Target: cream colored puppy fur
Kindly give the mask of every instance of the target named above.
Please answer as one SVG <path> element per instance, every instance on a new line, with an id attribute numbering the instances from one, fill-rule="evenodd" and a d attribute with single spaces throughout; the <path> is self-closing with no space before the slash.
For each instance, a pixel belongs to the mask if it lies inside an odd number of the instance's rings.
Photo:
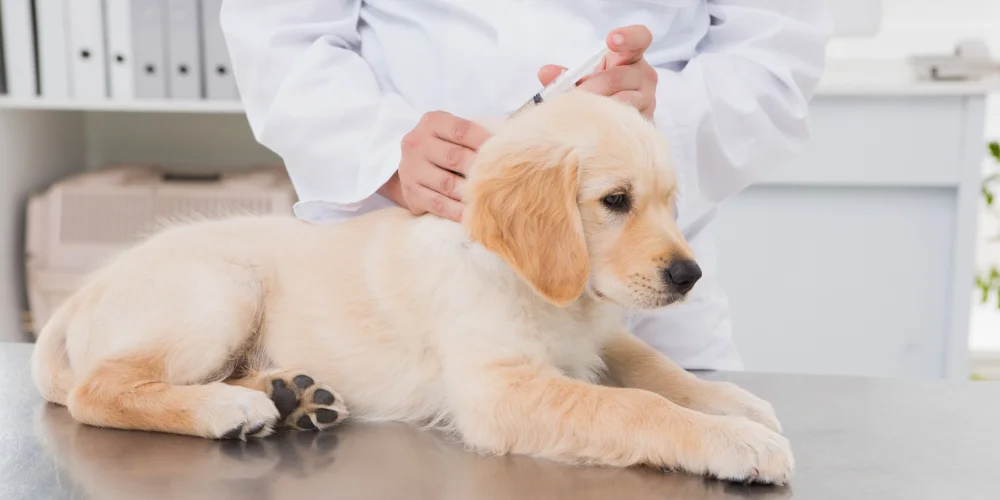
<path id="1" fill-rule="evenodd" d="M 467 182 L 462 225 L 432 216 L 415 217 L 401 209 L 386 209 L 333 226 L 316 226 L 288 217 L 246 217 L 181 224 L 164 230 L 127 251 L 96 273 L 62 306 L 39 335 L 32 370 L 39 391 L 51 402 L 66 405 L 74 419 L 89 425 L 229 438 L 268 435 L 276 425 L 309 430 L 331 427 L 346 417 L 368 421 L 399 420 L 448 428 L 480 452 L 526 454 L 566 462 L 623 466 L 647 464 L 729 479 L 784 483 L 793 471 L 793 457 L 770 405 L 732 384 L 701 381 L 625 332 L 623 310 L 662 307 L 682 298 L 689 288 L 666 274 L 681 262 L 691 269 L 693 254 L 676 227 L 671 209 L 676 187 L 665 139 L 638 111 L 607 98 L 573 91 L 494 126 L 494 134 L 480 149 Z"/>

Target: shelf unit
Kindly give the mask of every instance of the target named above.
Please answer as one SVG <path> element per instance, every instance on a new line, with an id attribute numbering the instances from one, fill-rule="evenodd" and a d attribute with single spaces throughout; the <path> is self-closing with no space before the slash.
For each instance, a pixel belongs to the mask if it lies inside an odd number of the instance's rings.
<path id="1" fill-rule="evenodd" d="M 239 101 L 181 100 L 103 100 L 91 101 L 0 97 L 0 243 L 0 341 L 31 340 L 22 330 L 22 312 L 26 306 L 23 265 L 24 208 L 29 196 L 61 178 L 80 172 L 118 163 L 147 163 L 180 170 L 229 170 L 281 162 L 279 157 L 255 141 Z"/>
<path id="2" fill-rule="evenodd" d="M 25 98 L 17 98 L 6 96 L 0 96 L 0 110 L 45 110 L 68 111 L 123 112 L 189 113 L 216 114 L 243 114 L 243 107 L 239 101 L 205 100 L 108 100 L 86 101 L 59 99 Z"/>

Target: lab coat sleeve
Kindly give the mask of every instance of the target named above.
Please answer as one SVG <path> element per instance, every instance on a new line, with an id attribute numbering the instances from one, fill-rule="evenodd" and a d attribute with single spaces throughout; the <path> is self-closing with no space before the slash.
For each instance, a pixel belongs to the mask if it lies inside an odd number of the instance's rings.
<path id="1" fill-rule="evenodd" d="M 420 116 L 400 95 L 383 90 L 371 68 L 359 55 L 360 37 L 358 30 L 361 0 L 225 0 L 221 12 L 221 23 L 239 91 L 251 129 L 256 139 L 281 157 L 302 203 L 318 202 L 349 210 L 357 210 L 393 175 L 399 164 L 401 138 L 418 123 Z"/>
<path id="2" fill-rule="evenodd" d="M 645 58 L 658 72 L 657 105 L 654 120 L 670 139 L 680 174 L 694 177 L 682 180 L 680 219 L 681 226 L 693 224 L 718 203 L 740 191 L 800 150 L 808 136 L 808 104 L 816 88 L 824 67 L 825 47 L 831 31 L 828 15 L 820 0 L 708 0 L 711 23 L 707 34 L 699 43 L 695 56 L 681 66 L 662 60 L 669 48 L 658 51 L 654 41 Z M 694 187 L 694 194 L 682 192 L 685 185 Z"/>

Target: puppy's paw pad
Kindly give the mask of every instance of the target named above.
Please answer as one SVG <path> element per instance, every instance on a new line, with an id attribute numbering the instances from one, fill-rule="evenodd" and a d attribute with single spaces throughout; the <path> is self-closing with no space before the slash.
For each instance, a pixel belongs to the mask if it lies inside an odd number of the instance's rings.
<path id="1" fill-rule="evenodd" d="M 307 430 L 311 431 L 328 429 L 340 423 L 346 416 L 346 412 L 341 412 L 331 408 L 310 406 L 301 409 L 294 414 L 289 420 L 289 426 L 298 430 Z"/>
<path id="2" fill-rule="evenodd" d="M 244 423 L 234 427 L 225 432 L 221 437 L 221 439 L 241 439 L 244 434 Z"/>
<path id="3" fill-rule="evenodd" d="M 317 408 L 313 413 L 316 419 L 319 424 L 331 424 L 336 423 L 339 418 L 339 414 L 336 410 L 325 408 Z"/>
<path id="4" fill-rule="evenodd" d="M 268 395 L 279 411 L 281 421 L 285 419 L 299 407 L 299 394 L 294 390 L 283 379 L 277 378 L 270 381 Z"/>
<path id="5" fill-rule="evenodd" d="M 314 391 L 312 399 L 312 403 L 320 405 L 332 405 L 336 402 L 336 397 L 334 393 L 330 391 L 321 388 Z"/>
<path id="6" fill-rule="evenodd" d="M 310 377 L 306 375 L 301 374 L 296 376 L 292 380 L 295 386 L 301 390 L 306 390 L 315 385 L 315 381 Z"/>
<path id="7" fill-rule="evenodd" d="M 267 384 L 269 396 L 279 410 L 283 424 L 290 428 L 301 430 L 323 430 L 335 426 L 346 418 L 347 410 L 342 398 L 328 386 L 316 383 L 312 377 L 298 372 L 280 372 L 273 375 Z"/>

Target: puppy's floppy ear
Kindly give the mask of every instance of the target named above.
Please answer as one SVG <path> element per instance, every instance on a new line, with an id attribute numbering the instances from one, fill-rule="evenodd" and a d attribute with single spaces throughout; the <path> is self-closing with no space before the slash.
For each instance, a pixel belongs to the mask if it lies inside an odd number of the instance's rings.
<path id="1" fill-rule="evenodd" d="M 553 304 L 562 306 L 580 296 L 584 290 L 589 276 L 589 262 L 580 214 L 577 206 L 578 166 L 575 156 L 570 149 L 547 145 L 534 145 L 527 148 L 500 144 L 493 144 L 480 150 L 470 178 L 466 209 L 463 218 L 471 238 L 501 257 L 539 294 Z"/>

